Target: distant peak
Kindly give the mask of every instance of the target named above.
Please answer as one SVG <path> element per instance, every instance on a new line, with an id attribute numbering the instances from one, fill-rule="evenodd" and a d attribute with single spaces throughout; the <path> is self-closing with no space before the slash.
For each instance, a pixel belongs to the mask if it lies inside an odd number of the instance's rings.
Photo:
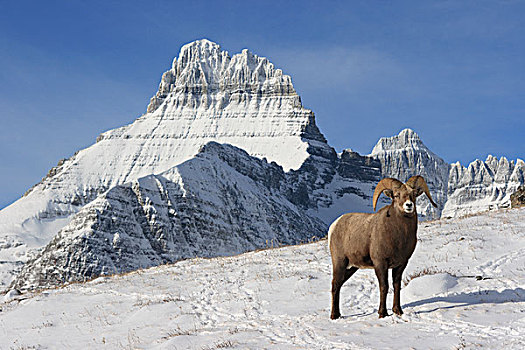
<path id="1" fill-rule="evenodd" d="M 401 130 L 399 134 L 398 133 L 398 137 L 407 138 L 415 138 L 420 139 L 418 134 L 413 130 L 409 128 L 404 128 L 406 129 Z"/>
<path id="2" fill-rule="evenodd" d="M 378 142 L 372 151 L 372 155 L 380 153 L 385 151 L 400 150 L 407 148 L 422 149 L 428 151 L 428 149 L 422 142 L 418 134 L 413 130 L 409 128 L 405 128 L 398 133 L 400 134 L 389 137 L 382 137 Z"/>
<path id="3" fill-rule="evenodd" d="M 220 45 L 208 39 L 204 38 L 203 38 L 188 43 L 182 46 L 182 48 L 193 46 L 206 47 L 215 47 L 220 48 Z"/>

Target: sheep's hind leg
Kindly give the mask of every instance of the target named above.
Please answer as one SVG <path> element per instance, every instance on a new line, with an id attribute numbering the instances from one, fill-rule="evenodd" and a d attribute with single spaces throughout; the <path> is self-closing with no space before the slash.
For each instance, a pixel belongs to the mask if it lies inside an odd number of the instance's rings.
<path id="1" fill-rule="evenodd" d="M 336 319 L 341 316 L 339 307 L 340 291 L 342 286 L 359 268 L 353 267 L 347 270 L 348 259 L 343 259 L 333 264 L 332 294 L 332 302 L 331 319 Z"/>
<path id="2" fill-rule="evenodd" d="M 380 294 L 380 303 L 378 311 L 379 317 L 380 318 L 388 316 L 386 305 L 386 300 L 388 292 L 388 266 L 379 265 L 374 267 L 375 271 L 379 284 Z"/>
<path id="3" fill-rule="evenodd" d="M 392 269 L 392 273 L 394 293 L 393 306 L 392 311 L 396 314 L 400 316 L 404 313 L 403 312 L 400 303 L 400 294 L 401 286 L 402 274 L 406 266 L 406 264 L 403 265 Z"/>

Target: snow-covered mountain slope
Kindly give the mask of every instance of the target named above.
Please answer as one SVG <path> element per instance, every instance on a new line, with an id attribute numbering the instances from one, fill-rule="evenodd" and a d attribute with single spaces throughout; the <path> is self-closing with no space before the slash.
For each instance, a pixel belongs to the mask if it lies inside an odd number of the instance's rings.
<path id="1" fill-rule="evenodd" d="M 420 175 L 424 177 L 427 183 L 434 200 L 438 204 L 438 208 L 434 208 L 425 196 L 418 197 L 418 213 L 424 218 L 439 218 L 447 198 L 447 182 L 449 174 L 450 165 L 427 148 L 416 133 L 410 129 L 404 129 L 397 135 L 390 137 L 381 138 L 373 149 L 370 155 L 381 162 L 381 173 L 382 177 L 391 177 L 396 178 L 404 182 L 414 175 Z"/>
<path id="2" fill-rule="evenodd" d="M 524 161 L 520 159 L 508 161 L 504 156 L 499 159 L 489 155 L 485 161 L 477 160 L 469 164 L 467 168 L 463 167 L 459 162 L 452 164 L 448 184 L 448 198 L 442 213 L 443 217 L 452 217 L 474 213 L 499 208 L 507 208 L 511 206 L 510 197 L 519 187 L 525 183 L 524 179 L 525 175 L 525 165 Z"/>
<path id="3" fill-rule="evenodd" d="M 158 93 L 152 98 L 148 112 L 129 125 L 106 132 L 99 136 L 95 144 L 76 153 L 70 158 L 59 162 L 41 182 L 28 191 L 22 198 L 0 212 L 0 281 L 3 285 L 10 277 L 11 271 L 19 268 L 27 259 L 27 252 L 47 244 L 55 234 L 71 220 L 73 214 L 110 188 L 152 174 L 158 174 L 194 156 L 202 145 L 210 141 L 233 144 L 246 150 L 249 154 L 276 162 L 286 170 L 297 169 L 313 154 L 325 164 L 309 165 L 322 175 L 323 169 L 337 157 L 316 126 L 313 113 L 303 107 L 289 77 L 265 58 L 257 56 L 246 50 L 231 57 L 216 44 L 205 39 L 193 42 L 182 47 L 170 70 L 163 74 Z M 316 174 L 307 177 L 317 179 Z M 305 186 L 301 181 L 296 186 Z"/>
<path id="4" fill-rule="evenodd" d="M 376 278 L 372 270 L 359 270 L 343 287 L 341 293 L 342 318 L 334 321 L 329 320 L 331 267 L 326 241 L 247 253 L 238 256 L 209 259 L 193 259 L 119 276 L 100 278 L 88 283 L 75 284 L 38 293 L 9 298 L 0 307 L 0 348 L 57 348 L 110 349 L 133 348 L 162 349 L 293 349 L 427 349 L 432 348 L 455 349 L 474 348 L 499 349 L 525 349 L 525 276 L 522 269 L 525 264 L 525 208 L 492 212 L 466 218 L 421 223 L 417 248 L 405 272 L 401 300 L 405 315 L 377 319 L 377 309 L 379 296 Z M 392 294 L 388 295 L 388 305 L 392 304 Z"/>
<path id="5" fill-rule="evenodd" d="M 329 224 L 339 216 L 348 212 L 372 212 L 372 197 L 376 184 L 381 179 L 380 168 L 380 163 L 372 157 L 360 155 L 350 150 L 345 150 L 334 158 L 313 156 L 308 159 L 299 170 L 290 172 L 290 176 L 295 178 L 294 183 L 302 183 L 304 188 L 308 189 L 308 196 L 313 203 L 309 206 L 309 213 L 320 218 L 325 223 Z M 385 198 L 382 198 L 382 203 L 385 203 Z"/>
<path id="6" fill-rule="evenodd" d="M 35 258 L 27 263 L 13 285 L 19 289 L 30 289 L 60 285 L 65 282 L 82 281 L 101 275 L 115 274 L 177 261 L 185 258 L 223 256 L 283 244 L 294 244 L 325 235 L 327 225 L 310 216 L 289 201 L 296 196 L 282 167 L 250 156 L 244 151 L 236 147 L 210 142 L 201 148 L 197 156 L 158 175 L 150 175 L 126 184 L 114 187 L 83 208 L 53 239 Z"/>

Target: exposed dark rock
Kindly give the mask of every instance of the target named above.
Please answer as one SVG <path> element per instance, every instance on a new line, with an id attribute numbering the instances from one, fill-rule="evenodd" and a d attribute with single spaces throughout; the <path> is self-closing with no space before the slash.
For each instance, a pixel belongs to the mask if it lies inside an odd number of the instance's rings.
<path id="1" fill-rule="evenodd" d="M 520 207 L 525 206 L 525 186 L 520 186 L 511 196 L 511 204 L 512 208 L 516 208 Z"/>

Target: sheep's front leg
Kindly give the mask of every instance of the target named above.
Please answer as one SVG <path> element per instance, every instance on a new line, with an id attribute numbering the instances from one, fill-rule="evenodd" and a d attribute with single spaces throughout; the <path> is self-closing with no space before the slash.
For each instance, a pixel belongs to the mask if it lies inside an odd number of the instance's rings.
<path id="1" fill-rule="evenodd" d="M 400 316 L 403 314 L 400 303 L 400 294 L 401 286 L 402 274 L 407 264 L 406 263 L 403 265 L 392 269 L 392 273 L 394 293 L 393 306 L 392 311 L 396 314 Z"/>
<path id="2" fill-rule="evenodd" d="M 388 292 L 388 266 L 383 264 L 379 265 L 376 265 L 374 269 L 379 283 L 380 295 L 380 303 L 378 311 L 379 318 L 382 318 L 388 316 L 386 305 L 386 300 Z"/>

